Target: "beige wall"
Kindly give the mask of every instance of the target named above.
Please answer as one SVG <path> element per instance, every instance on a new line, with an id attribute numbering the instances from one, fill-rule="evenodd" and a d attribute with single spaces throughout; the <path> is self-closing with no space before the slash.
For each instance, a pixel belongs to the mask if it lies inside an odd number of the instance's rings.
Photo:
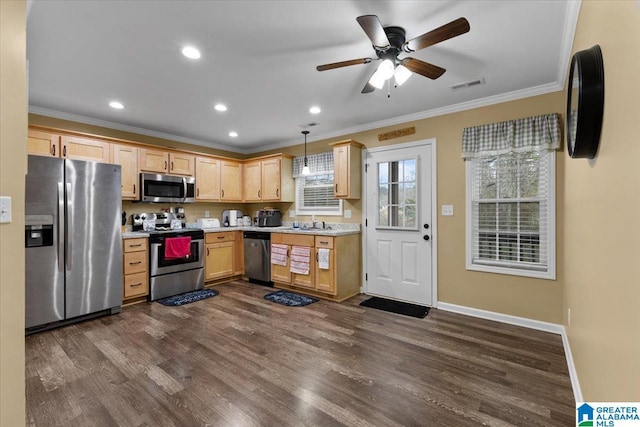
<path id="1" fill-rule="evenodd" d="M 24 327 L 24 248 L 24 188 L 26 169 L 27 101 L 26 74 L 26 3 L 22 1 L 8 1 L 2 0 L 0 6 L 0 195 L 12 197 L 12 223 L 0 224 L 0 426 L 18 426 L 25 424 Z"/>
<path id="2" fill-rule="evenodd" d="M 640 93 L 640 7 L 638 1 L 583 1 L 573 47 L 574 52 L 599 44 L 603 53 L 605 77 L 604 120 L 598 155 L 594 160 L 562 158 L 565 170 L 564 211 L 564 225 L 558 236 L 567 243 L 561 260 L 565 271 L 565 288 L 564 315 L 571 308 L 571 324 L 567 329 L 584 399 L 594 401 L 640 401 L 640 166 L 640 111 L 637 100 Z"/>

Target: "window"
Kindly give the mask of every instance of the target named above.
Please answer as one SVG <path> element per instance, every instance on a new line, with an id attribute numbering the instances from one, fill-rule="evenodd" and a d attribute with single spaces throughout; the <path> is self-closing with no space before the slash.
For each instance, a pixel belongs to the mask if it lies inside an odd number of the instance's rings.
<path id="1" fill-rule="evenodd" d="M 377 163 L 378 183 L 378 216 L 376 224 L 377 228 L 388 228 L 417 229 L 417 187 L 416 158 L 396 161 Z"/>
<path id="2" fill-rule="evenodd" d="M 296 215 L 310 215 L 341 216 L 343 212 L 342 209 L 342 200 L 334 198 L 333 193 L 334 184 L 333 161 L 333 151 L 322 153 L 307 156 L 307 160 L 311 175 L 301 175 L 301 171 L 304 164 L 304 157 L 295 157 L 293 163 L 293 175 L 295 179 L 296 189 Z"/>
<path id="3" fill-rule="evenodd" d="M 529 151 L 485 156 L 467 159 L 467 269 L 525 276 L 555 279 L 555 152 L 546 150 Z"/>

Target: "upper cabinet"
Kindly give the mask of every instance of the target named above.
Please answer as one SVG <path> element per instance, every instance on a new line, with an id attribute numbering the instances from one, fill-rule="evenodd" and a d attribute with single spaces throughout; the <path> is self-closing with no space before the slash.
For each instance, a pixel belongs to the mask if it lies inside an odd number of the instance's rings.
<path id="1" fill-rule="evenodd" d="M 292 160 L 290 156 L 279 155 L 266 158 L 252 160 L 245 163 L 244 174 L 244 200 L 248 202 L 259 201 L 280 201 L 291 202 L 295 200 L 295 185 L 292 176 Z"/>
<path id="2" fill-rule="evenodd" d="M 29 129 L 28 134 L 28 154 L 33 155 L 56 157 L 60 157 L 60 143 L 61 135 L 57 134 Z"/>
<path id="3" fill-rule="evenodd" d="M 195 156 L 190 154 L 169 152 L 163 150 L 140 148 L 139 153 L 140 172 L 141 171 L 180 175 L 193 176 L 195 172 Z"/>
<path id="4" fill-rule="evenodd" d="M 363 145 L 356 141 L 352 140 L 347 140 L 329 144 L 333 147 L 334 161 L 334 197 L 342 199 L 360 199 L 361 195 L 361 168 L 362 156 L 361 152 Z"/>
<path id="5" fill-rule="evenodd" d="M 138 164 L 138 148 L 134 146 L 121 144 L 112 144 L 112 155 L 113 163 L 121 166 L 121 177 L 122 199 L 131 200 L 137 200 L 139 195 L 138 180 L 138 175 L 139 171 Z"/>
<path id="6" fill-rule="evenodd" d="M 238 161 L 226 159 L 220 161 L 220 201 L 242 201 L 242 164 Z"/>
<path id="7" fill-rule="evenodd" d="M 220 201 L 220 162 L 217 158 L 197 156 L 195 160 L 196 182 L 196 192 L 195 196 L 197 201 Z"/>
<path id="8" fill-rule="evenodd" d="M 62 144 L 62 158 L 106 163 L 111 163 L 111 144 L 105 141 L 72 136 L 62 136 L 61 140 Z"/>
<path id="9" fill-rule="evenodd" d="M 110 163 L 111 159 L 111 144 L 105 141 L 73 136 L 63 136 L 59 134 L 31 129 L 28 130 L 28 154 L 35 155 L 55 157 L 68 159 Z"/>

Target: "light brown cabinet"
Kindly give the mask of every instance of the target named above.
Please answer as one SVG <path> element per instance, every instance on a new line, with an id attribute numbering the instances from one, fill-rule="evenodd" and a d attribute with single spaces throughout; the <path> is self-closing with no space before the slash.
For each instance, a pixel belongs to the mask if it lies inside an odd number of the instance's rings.
<path id="1" fill-rule="evenodd" d="M 279 155 L 266 158 L 256 159 L 249 161 L 244 164 L 244 200 L 248 202 L 263 201 L 288 201 L 293 202 L 295 199 L 295 185 L 292 175 L 292 158 L 289 156 Z"/>
<path id="2" fill-rule="evenodd" d="M 334 163 L 334 197 L 344 199 L 360 199 L 361 195 L 361 184 L 362 144 L 353 140 L 347 140 L 329 144 L 333 147 Z"/>
<path id="3" fill-rule="evenodd" d="M 140 148 L 139 153 L 139 159 L 140 171 L 161 173 L 188 176 L 193 176 L 195 172 L 195 156 L 185 153 L 169 152 L 162 150 L 144 148 Z"/>
<path id="4" fill-rule="evenodd" d="M 240 162 L 231 160 L 220 160 L 220 201 L 242 201 L 242 165 Z"/>
<path id="5" fill-rule="evenodd" d="M 138 199 L 139 184 L 138 181 L 139 172 L 138 163 L 138 148 L 130 145 L 112 144 L 112 155 L 113 163 L 121 166 L 121 179 L 122 199 L 129 200 L 134 200 Z"/>
<path id="6" fill-rule="evenodd" d="M 222 279 L 242 274 L 243 270 L 243 261 L 242 256 L 243 252 L 241 248 L 242 244 L 241 232 L 232 231 L 228 232 L 223 232 L 209 233 L 205 234 L 205 281 Z"/>
<path id="7" fill-rule="evenodd" d="M 197 156 L 195 162 L 196 192 L 195 197 L 197 201 L 220 201 L 220 162 L 217 158 Z"/>
<path id="8" fill-rule="evenodd" d="M 149 289 L 148 282 L 148 238 L 136 238 L 132 239 L 123 239 L 123 269 L 124 273 L 123 288 L 123 300 L 147 296 Z"/>
<path id="9" fill-rule="evenodd" d="M 32 129 L 29 129 L 28 134 L 28 142 L 27 147 L 28 154 L 33 155 L 56 157 L 60 157 L 60 145 L 61 135 Z"/>
<path id="10" fill-rule="evenodd" d="M 273 233 L 271 237 L 271 243 L 287 245 L 287 262 L 285 266 L 271 264 L 271 278 L 277 288 L 296 290 L 312 295 L 335 301 L 342 301 L 359 293 L 361 280 L 360 265 L 360 257 L 361 251 L 359 234 L 340 236 L 321 236 Z M 302 275 L 291 273 L 291 251 L 294 246 L 310 247 L 310 270 L 309 275 Z M 326 257 L 326 263 L 320 263 L 323 252 Z"/>

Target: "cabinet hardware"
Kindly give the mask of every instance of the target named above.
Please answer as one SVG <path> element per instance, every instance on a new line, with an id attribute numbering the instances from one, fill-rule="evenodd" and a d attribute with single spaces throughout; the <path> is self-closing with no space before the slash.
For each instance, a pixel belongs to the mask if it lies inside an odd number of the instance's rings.
<path id="1" fill-rule="evenodd" d="M 142 284 L 142 282 L 140 282 L 138 283 L 132 284 L 129 286 L 134 287 L 141 286 Z"/>
<path id="2" fill-rule="evenodd" d="M 130 265 L 135 265 L 140 264 L 143 262 L 141 261 L 137 261 L 135 262 L 129 262 Z"/>
<path id="3" fill-rule="evenodd" d="M 338 185 L 336 182 L 335 187 L 335 193 L 339 192 L 338 191 Z"/>
<path id="4" fill-rule="evenodd" d="M 133 184 L 133 193 L 135 196 L 136 192 L 136 184 Z"/>
<path id="5" fill-rule="evenodd" d="M 174 169 L 174 163 L 175 162 L 171 161 L 171 171 L 175 170 Z"/>
<path id="6" fill-rule="evenodd" d="M 320 253 L 316 252 L 316 261 L 319 262 L 319 254 Z"/>
<path id="7" fill-rule="evenodd" d="M 224 197 L 224 189 L 222 189 L 221 192 L 221 197 Z"/>
<path id="8" fill-rule="evenodd" d="M 66 146 L 64 146 L 63 149 L 63 155 L 61 156 L 66 157 Z"/>
<path id="9" fill-rule="evenodd" d="M 164 170 L 167 170 L 167 161 L 164 161 Z"/>
<path id="10" fill-rule="evenodd" d="M 226 237 L 224 236 L 217 236 L 217 239 L 223 239 Z"/>
<path id="11" fill-rule="evenodd" d="M 280 197 L 279 193 L 279 189 L 276 189 L 276 196 L 279 197 Z"/>
<path id="12" fill-rule="evenodd" d="M 56 156 L 56 147 L 54 144 L 52 147 L 52 156 Z"/>
<path id="13" fill-rule="evenodd" d="M 141 244 L 133 244 L 129 245 L 129 247 L 140 247 L 143 245 Z"/>
<path id="14" fill-rule="evenodd" d="M 261 198 L 261 190 L 258 190 L 258 198 Z"/>
<path id="15" fill-rule="evenodd" d="M 330 242 L 326 241 L 319 241 L 319 243 L 323 245 L 326 245 Z"/>
<path id="16" fill-rule="evenodd" d="M 207 256 L 209 256 L 209 248 L 207 248 Z"/>
<path id="17" fill-rule="evenodd" d="M 196 191 L 196 197 L 199 197 L 199 188 L 197 188 Z"/>

